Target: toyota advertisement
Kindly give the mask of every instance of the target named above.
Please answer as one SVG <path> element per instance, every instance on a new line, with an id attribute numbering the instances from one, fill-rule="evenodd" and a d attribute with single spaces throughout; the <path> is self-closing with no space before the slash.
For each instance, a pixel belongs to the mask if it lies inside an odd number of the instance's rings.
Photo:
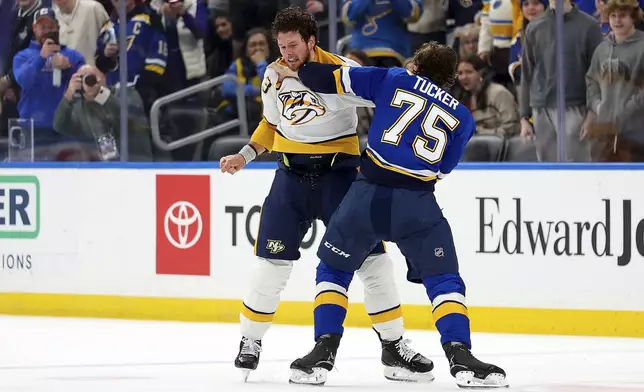
<path id="1" fill-rule="evenodd" d="M 210 175 L 157 175 L 156 180 L 156 269 L 157 274 L 210 276 Z"/>

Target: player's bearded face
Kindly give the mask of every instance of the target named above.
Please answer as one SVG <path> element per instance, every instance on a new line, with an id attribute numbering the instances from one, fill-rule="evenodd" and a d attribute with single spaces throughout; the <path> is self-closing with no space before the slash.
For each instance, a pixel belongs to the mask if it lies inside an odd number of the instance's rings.
<path id="1" fill-rule="evenodd" d="M 306 42 L 298 32 L 288 32 L 286 33 L 278 33 L 277 40 L 281 55 L 289 68 L 294 71 L 299 69 L 305 62 L 309 61 L 310 57 L 315 45 L 315 40 L 312 36 Z"/>

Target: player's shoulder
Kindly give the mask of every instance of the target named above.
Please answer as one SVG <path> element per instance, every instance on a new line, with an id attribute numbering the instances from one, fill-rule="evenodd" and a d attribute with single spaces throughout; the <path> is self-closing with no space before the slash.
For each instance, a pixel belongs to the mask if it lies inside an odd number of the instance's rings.
<path id="1" fill-rule="evenodd" d="M 470 110 L 466 105 L 459 103 L 456 107 L 452 112 L 458 121 L 460 126 L 465 127 L 471 127 L 475 126 L 475 121 L 473 116 Z"/>

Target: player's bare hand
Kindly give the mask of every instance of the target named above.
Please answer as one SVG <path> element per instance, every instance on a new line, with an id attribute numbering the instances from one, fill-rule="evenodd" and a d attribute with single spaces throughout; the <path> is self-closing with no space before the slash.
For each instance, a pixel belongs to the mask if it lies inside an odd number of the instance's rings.
<path id="1" fill-rule="evenodd" d="M 220 159 L 220 165 L 222 173 L 227 173 L 234 174 L 242 169 L 246 164 L 244 157 L 240 154 L 236 154 L 230 155 L 224 157 Z"/>
<path id="2" fill-rule="evenodd" d="M 294 78 L 298 78 L 298 76 L 297 71 L 293 71 L 288 67 L 281 64 L 277 61 L 275 61 L 268 66 L 268 68 L 273 69 L 278 75 L 278 81 L 281 81 L 280 82 L 289 77 Z"/>

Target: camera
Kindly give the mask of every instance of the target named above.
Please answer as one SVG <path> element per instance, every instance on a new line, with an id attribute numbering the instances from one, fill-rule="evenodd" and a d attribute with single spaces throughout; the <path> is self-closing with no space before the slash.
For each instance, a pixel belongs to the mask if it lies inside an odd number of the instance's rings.
<path id="1" fill-rule="evenodd" d="M 98 80 L 96 76 L 92 74 L 87 74 L 89 75 L 84 75 L 80 76 L 82 82 L 84 86 L 85 85 L 89 87 L 91 87 L 95 86 L 98 82 Z"/>

